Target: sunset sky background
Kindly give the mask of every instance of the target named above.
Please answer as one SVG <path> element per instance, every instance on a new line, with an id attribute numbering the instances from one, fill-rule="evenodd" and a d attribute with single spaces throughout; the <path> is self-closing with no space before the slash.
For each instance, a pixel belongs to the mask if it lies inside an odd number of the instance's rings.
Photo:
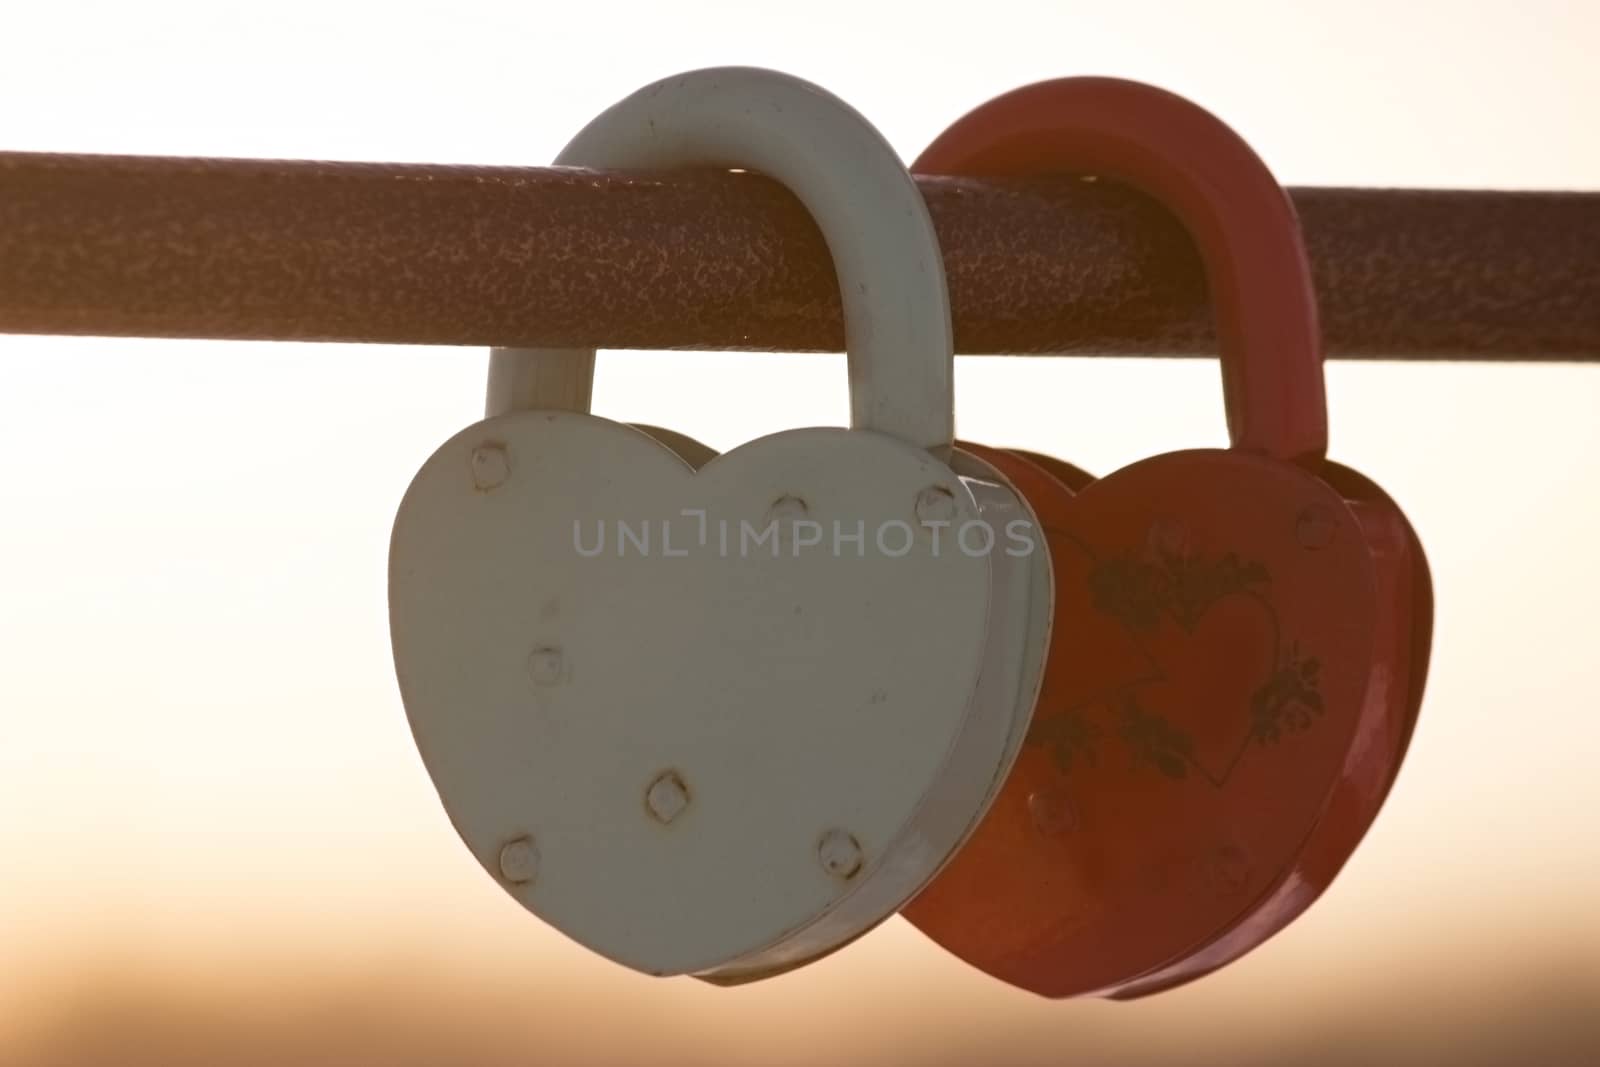
<path id="1" fill-rule="evenodd" d="M 1376 827 L 1329 894 L 1292 928 L 1240 963 L 1193 986 L 1136 1004 L 1044 1002 L 983 979 L 895 920 L 844 952 L 787 977 L 734 990 L 638 977 L 584 953 L 534 921 L 484 876 L 453 835 L 412 745 L 393 679 L 384 596 L 388 531 L 405 484 L 436 445 L 481 415 L 484 350 L 0 336 L 0 1064 L 768 1064 L 1566 1062 L 1600 1061 L 1600 737 L 1596 642 L 1600 639 L 1600 367 L 1370 364 L 1328 366 L 1333 455 L 1383 483 L 1413 517 L 1434 566 L 1439 613 L 1429 693 L 1408 763 Z M 862 110 L 908 158 L 981 99 L 1029 81 L 1079 72 L 1142 78 L 1192 97 L 1240 129 L 1286 184 L 1600 189 L 1600 18 L 1584 3 L 1082 4 L 925 5 L 890 15 L 869 4 L 344 4 L 18 3 L 0 3 L 0 149 L 543 165 L 593 113 L 659 76 L 722 62 L 772 66 L 818 81 Z M 1225 439 L 1216 366 L 1203 361 L 972 359 L 958 363 L 958 422 L 963 437 L 1047 451 L 1101 472 L 1150 453 Z M 600 361 L 595 410 L 689 432 L 722 449 L 779 428 L 845 421 L 843 357 L 607 353 Z"/>

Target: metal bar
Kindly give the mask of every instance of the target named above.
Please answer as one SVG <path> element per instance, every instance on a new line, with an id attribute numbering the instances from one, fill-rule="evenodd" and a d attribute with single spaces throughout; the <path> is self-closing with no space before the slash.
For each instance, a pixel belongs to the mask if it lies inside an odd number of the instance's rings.
<path id="1" fill-rule="evenodd" d="M 788 191 L 757 175 L 730 173 L 619 174 L 574 170 L 0 153 L 0 332 L 443 344 L 840 351 L 843 340 L 833 273 L 817 228 Z M 1321 301 L 1330 357 L 1600 362 L 1600 194 L 1300 188 L 1291 191 L 1304 225 Z M 1192 244 L 1164 210 L 1137 193 L 1107 183 L 1064 176 L 1031 180 L 918 178 L 946 252 L 958 352 L 1201 355 L 1213 346 L 1204 281 Z"/>

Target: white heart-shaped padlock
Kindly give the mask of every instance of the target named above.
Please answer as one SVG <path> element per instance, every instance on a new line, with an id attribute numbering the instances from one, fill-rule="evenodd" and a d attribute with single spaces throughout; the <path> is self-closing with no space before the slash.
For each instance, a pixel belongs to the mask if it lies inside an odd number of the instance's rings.
<path id="1" fill-rule="evenodd" d="M 931 223 L 913 182 L 882 137 L 849 107 L 811 84 L 761 69 L 726 68 L 673 77 L 632 95 L 586 126 L 557 162 L 610 168 L 712 166 L 757 169 L 790 187 L 816 218 L 835 260 L 845 307 L 854 428 L 787 430 L 716 457 L 671 432 L 636 429 L 587 414 L 593 351 L 496 349 L 491 363 L 489 417 L 453 437 L 424 464 L 401 502 L 390 549 L 390 614 L 397 675 L 415 741 L 455 828 L 479 861 L 527 908 L 588 948 L 640 971 L 738 981 L 780 972 L 832 951 L 893 914 L 932 877 L 977 822 L 1010 766 L 1032 713 L 1051 615 L 1049 559 L 1031 511 L 990 467 L 951 447 L 953 350 L 942 263 Z"/>

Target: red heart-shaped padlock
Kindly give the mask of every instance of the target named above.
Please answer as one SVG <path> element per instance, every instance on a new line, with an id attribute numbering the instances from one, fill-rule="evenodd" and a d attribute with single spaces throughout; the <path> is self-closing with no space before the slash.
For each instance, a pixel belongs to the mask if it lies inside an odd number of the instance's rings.
<path id="1" fill-rule="evenodd" d="M 1415 725 L 1425 679 L 1431 642 L 1432 588 L 1424 553 L 1404 514 L 1380 488 L 1355 472 L 1328 462 L 1322 469 L 1325 480 L 1344 494 L 1359 522 L 1374 561 L 1378 598 L 1374 664 L 1355 740 L 1333 794 L 1292 870 L 1247 914 L 1201 949 L 1168 967 L 1123 985 L 1112 994 L 1118 999 L 1131 999 L 1179 986 L 1239 958 L 1293 921 L 1327 888 L 1372 824 L 1398 772 Z"/>
<path id="2" fill-rule="evenodd" d="M 1399 509 L 1368 480 L 1324 460 L 1326 424 L 1314 297 L 1292 207 L 1263 164 L 1233 132 L 1199 107 L 1152 87 L 1110 79 L 1068 79 L 1027 87 L 990 102 L 952 126 L 913 166 L 935 173 L 1010 174 L 1070 170 L 1125 180 L 1165 200 L 1197 236 L 1215 295 L 1233 449 L 1173 453 L 1143 461 L 1098 481 L 1059 460 L 983 450 L 1028 497 L 1044 525 L 1056 574 L 1055 636 L 1029 742 L 994 806 L 967 846 L 904 914 L 943 945 L 990 973 L 1041 994 L 1134 996 L 1179 984 L 1237 958 L 1298 915 L 1330 881 L 1371 823 L 1399 765 L 1420 698 L 1431 628 L 1431 589 L 1420 547 Z"/>

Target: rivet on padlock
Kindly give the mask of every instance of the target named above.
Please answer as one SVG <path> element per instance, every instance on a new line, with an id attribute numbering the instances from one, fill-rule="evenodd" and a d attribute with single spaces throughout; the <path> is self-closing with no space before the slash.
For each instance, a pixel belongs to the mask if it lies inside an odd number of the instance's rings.
<path id="1" fill-rule="evenodd" d="M 718 456 L 686 457 L 680 434 L 631 428 L 588 414 L 593 352 L 496 349 L 491 362 L 488 418 L 444 444 L 417 474 L 396 516 L 390 563 L 391 624 L 397 672 L 417 746 L 457 832 L 491 874 L 508 838 L 537 840 L 537 879 L 500 881 L 529 909 L 584 945 L 638 970 L 732 982 L 770 975 L 831 952 L 901 908 L 975 826 L 1023 741 L 1042 669 L 1051 607 L 1046 552 L 957 551 L 954 536 L 971 523 L 1001 531 L 1033 522 L 1029 508 L 983 461 L 951 451 L 953 352 L 943 270 L 934 231 L 914 182 L 884 140 L 857 113 L 812 85 L 768 71 L 723 68 L 670 78 L 626 98 L 583 129 L 556 162 L 607 168 L 717 166 L 756 169 L 787 185 L 813 214 L 836 260 L 849 349 L 852 426 L 779 432 Z M 486 439 L 504 445 L 507 475 L 488 493 L 475 486 L 469 456 Z M 914 532 L 921 498 L 951 527 L 942 551 Z M 560 663 L 528 660 L 530 649 L 559 650 Z"/>
<path id="2" fill-rule="evenodd" d="M 1309 270 L 1289 200 L 1250 148 L 1216 118 L 1179 97 L 1137 83 L 1082 77 L 1032 85 L 984 104 L 943 133 L 913 166 L 930 173 L 989 175 L 1071 171 L 1127 181 L 1172 207 L 1198 241 L 1214 296 L 1232 449 L 1179 452 L 1147 459 L 1099 480 L 1057 459 L 1021 452 L 984 452 L 1029 497 L 1045 527 L 1056 569 L 1056 634 L 1028 743 L 999 798 L 970 842 L 905 914 L 938 942 L 984 970 L 1040 994 L 1134 996 L 1179 984 L 1239 957 L 1298 915 L 1325 888 L 1372 821 L 1400 762 L 1420 700 L 1431 631 L 1431 586 L 1420 546 L 1399 508 L 1366 479 L 1325 460 L 1326 422 L 1319 337 Z"/>

